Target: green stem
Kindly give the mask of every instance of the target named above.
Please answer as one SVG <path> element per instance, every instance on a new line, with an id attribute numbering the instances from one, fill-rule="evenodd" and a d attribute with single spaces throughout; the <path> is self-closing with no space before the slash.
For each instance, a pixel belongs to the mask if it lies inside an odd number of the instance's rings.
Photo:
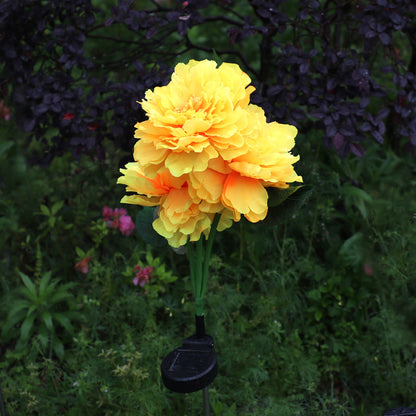
<path id="1" fill-rule="evenodd" d="M 195 254 L 193 244 L 189 241 L 187 245 L 189 261 L 192 290 L 195 296 L 196 292 L 196 288 L 195 269 Z"/>
<path id="2" fill-rule="evenodd" d="M 209 266 L 212 250 L 213 244 L 215 237 L 216 232 L 218 223 L 220 218 L 220 214 L 216 214 L 213 221 L 207 243 L 204 261 L 203 274 L 202 285 L 203 283 L 203 294 L 205 294 L 208 279 L 209 273 Z"/>
<path id="3" fill-rule="evenodd" d="M 210 232 L 205 249 L 204 248 L 203 236 L 196 243 L 196 251 L 192 242 L 188 242 L 188 251 L 190 266 L 191 282 L 196 304 L 196 315 L 200 316 L 204 315 L 204 298 L 206 290 L 209 273 L 209 263 L 210 259 L 215 235 L 220 216 L 216 213 Z"/>
<path id="4" fill-rule="evenodd" d="M 203 311 L 204 292 L 203 289 L 203 265 L 204 257 L 203 238 L 201 237 L 196 244 L 196 254 L 197 252 L 196 259 L 195 272 L 196 288 L 195 298 L 196 302 L 196 314 L 199 316 L 204 314 Z"/>

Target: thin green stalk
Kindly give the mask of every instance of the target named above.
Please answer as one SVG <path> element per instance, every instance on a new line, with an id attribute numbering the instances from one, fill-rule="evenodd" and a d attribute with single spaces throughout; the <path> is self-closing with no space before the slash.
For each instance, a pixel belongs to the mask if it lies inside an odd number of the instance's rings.
<path id="1" fill-rule="evenodd" d="M 216 230 L 219 220 L 219 215 L 216 215 L 213 222 L 206 246 L 204 251 L 204 241 L 202 236 L 196 243 L 196 250 L 192 242 L 188 242 L 188 251 L 190 266 L 191 282 L 196 305 L 196 315 L 201 316 L 204 314 L 204 298 L 206 290 L 209 273 L 209 264 Z"/>
<path id="2" fill-rule="evenodd" d="M 199 316 L 203 315 L 203 302 L 204 298 L 203 287 L 203 263 L 204 259 L 203 238 L 201 237 L 196 244 L 196 266 L 195 264 L 196 289 L 195 297 L 196 303 L 196 314 Z"/>
<path id="3" fill-rule="evenodd" d="M 189 261 L 192 290 L 195 296 L 196 292 L 196 288 L 195 269 L 195 253 L 193 245 L 194 244 L 190 242 L 189 241 L 187 245 Z"/>
<path id="4" fill-rule="evenodd" d="M 215 237 L 216 232 L 218 223 L 220 218 L 220 214 L 216 214 L 213 221 L 207 243 L 204 260 L 203 274 L 203 278 L 202 281 L 203 285 L 202 290 L 203 290 L 203 294 L 205 294 L 209 273 L 209 266 L 212 250 L 213 244 Z"/>

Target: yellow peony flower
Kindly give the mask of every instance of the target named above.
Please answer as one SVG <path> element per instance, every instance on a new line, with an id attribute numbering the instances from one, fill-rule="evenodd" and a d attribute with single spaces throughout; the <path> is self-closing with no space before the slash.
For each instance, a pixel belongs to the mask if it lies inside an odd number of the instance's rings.
<path id="1" fill-rule="evenodd" d="M 136 124 L 134 155 L 135 163 L 128 164 L 117 182 L 127 185 L 126 191 L 134 194 L 123 197 L 122 202 L 147 206 L 158 206 L 158 217 L 153 224 L 156 231 L 167 239 L 170 245 L 177 247 L 189 241 L 199 241 L 201 234 L 208 235 L 215 214 L 221 214 L 217 229 L 222 230 L 231 226 L 233 221 L 239 221 L 242 215 L 252 222 L 263 220 L 267 214 L 267 187 L 287 188 L 291 182 L 302 182 L 302 178 L 296 174 L 293 164 L 300 158 L 289 153 L 294 146 L 297 130 L 294 126 L 273 122 L 268 124 L 262 108 L 249 103 L 254 87 L 249 86 L 251 80 L 236 64 L 224 63 L 218 67 L 214 61 L 205 60 L 200 62 L 192 60 L 187 64 L 178 64 L 168 85 L 147 92 L 141 104 L 147 115 L 147 120 Z"/>

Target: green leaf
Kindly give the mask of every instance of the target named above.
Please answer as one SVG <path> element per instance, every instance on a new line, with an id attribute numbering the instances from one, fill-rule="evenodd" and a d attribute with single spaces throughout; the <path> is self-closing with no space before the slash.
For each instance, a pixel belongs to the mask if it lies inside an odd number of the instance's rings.
<path id="1" fill-rule="evenodd" d="M 26 317 L 20 329 L 20 338 L 22 342 L 26 342 L 29 338 L 34 325 L 33 324 L 35 319 L 35 315 L 31 315 L 27 317 Z"/>
<path id="2" fill-rule="evenodd" d="M 68 300 L 72 298 L 72 295 L 69 293 L 64 291 L 60 291 L 58 292 L 57 292 L 50 298 L 48 302 L 50 305 L 55 304 Z"/>
<path id="3" fill-rule="evenodd" d="M 26 315 L 29 316 L 37 309 L 38 309 L 38 306 L 36 305 L 31 305 L 28 310 Z"/>
<path id="4" fill-rule="evenodd" d="M 51 211 L 54 216 L 63 206 L 64 202 L 63 201 L 59 201 L 57 202 L 52 206 Z"/>
<path id="5" fill-rule="evenodd" d="M 8 319 L 10 319 L 16 314 L 20 312 L 21 310 L 29 308 L 31 304 L 28 300 L 16 300 L 18 301 L 14 301 L 14 303 L 8 314 Z"/>
<path id="6" fill-rule="evenodd" d="M 59 279 L 55 279 L 47 285 L 44 289 L 44 291 L 42 294 L 42 303 L 47 302 L 49 302 L 53 297 L 55 293 L 59 293 L 61 289 L 61 287 L 56 288 L 56 287 L 60 281 Z"/>
<path id="7" fill-rule="evenodd" d="M 47 347 L 49 342 L 50 336 L 44 333 L 39 333 L 37 337 L 39 340 L 44 350 L 46 350 Z"/>
<path id="8" fill-rule="evenodd" d="M 28 295 L 27 297 L 35 303 L 38 297 L 35 284 L 34 284 L 28 276 L 20 272 L 19 273 L 21 278 L 23 282 L 27 289 L 24 293 Z"/>
<path id="9" fill-rule="evenodd" d="M 346 203 L 348 206 L 355 205 L 360 212 L 363 218 L 366 219 L 368 216 L 366 204 L 371 204 L 373 201 L 373 199 L 367 192 L 360 188 L 350 185 L 346 185 L 341 188 L 342 193 L 346 196 Z"/>
<path id="10" fill-rule="evenodd" d="M 51 272 L 46 272 L 42 277 L 39 286 L 39 298 L 43 298 L 45 295 L 47 287 L 51 277 Z"/>
<path id="11" fill-rule="evenodd" d="M 56 321 L 60 323 L 61 325 L 68 333 L 73 334 L 73 327 L 68 317 L 66 316 L 62 313 L 54 313 L 53 317 Z"/>
<path id="12" fill-rule="evenodd" d="M 12 141 L 5 141 L 0 143 L 0 156 L 2 156 L 2 154 L 7 152 L 14 144 L 14 142 Z"/>
<path id="13" fill-rule="evenodd" d="M 261 223 L 266 226 L 273 226 L 291 219 L 299 208 L 309 199 L 313 191 L 312 186 L 305 186 L 293 187 L 296 188 L 293 192 L 289 193 L 290 187 L 287 192 L 279 196 L 274 196 L 273 199 L 274 199 L 273 203 L 279 203 L 278 205 L 270 207 L 266 219 Z"/>
<path id="14" fill-rule="evenodd" d="M 269 207 L 273 207 L 277 206 L 281 204 L 294 193 L 298 190 L 304 186 L 302 185 L 298 185 L 300 186 L 295 186 L 284 189 L 280 189 L 272 187 L 267 188 L 268 196 L 268 205 Z"/>
<path id="15" fill-rule="evenodd" d="M 54 327 L 51 314 L 49 311 L 44 311 L 42 314 L 42 320 L 44 323 L 47 329 L 50 333 L 53 333 L 54 331 Z"/>
<path id="16" fill-rule="evenodd" d="M 15 325 L 23 320 L 27 315 L 26 311 L 24 309 L 20 309 L 11 315 L 9 315 L 5 324 L 3 325 L 2 330 L 2 336 L 6 337 L 7 339 L 10 335 L 9 332 Z"/>
<path id="17" fill-rule="evenodd" d="M 361 232 L 357 232 L 352 236 L 345 241 L 344 242 L 339 251 L 341 257 L 347 265 L 352 266 L 357 266 L 363 262 L 364 260 L 365 251 L 364 236 Z"/>
<path id="18" fill-rule="evenodd" d="M 63 344 L 59 339 L 55 338 L 53 342 L 53 349 L 58 358 L 62 360 L 64 357 L 64 348 Z"/>
<path id="19" fill-rule="evenodd" d="M 75 250 L 76 250 L 76 253 L 78 257 L 82 258 L 86 257 L 86 255 L 84 251 L 79 247 L 77 246 Z"/>
<path id="20" fill-rule="evenodd" d="M 51 214 L 50 210 L 49 209 L 46 205 L 42 204 L 40 207 L 41 213 L 44 215 L 49 217 Z"/>
<path id="21" fill-rule="evenodd" d="M 157 233 L 154 229 L 152 225 L 154 218 L 154 209 L 151 207 L 143 207 L 143 209 L 137 213 L 136 218 L 136 222 L 135 226 L 137 231 L 144 242 L 151 245 L 155 247 L 161 247 L 166 245 L 167 243 L 166 239 Z"/>
<path id="22" fill-rule="evenodd" d="M 217 64 L 217 66 L 220 66 L 223 62 L 224 61 L 220 58 L 215 49 L 211 50 L 213 51 L 213 59 Z"/>

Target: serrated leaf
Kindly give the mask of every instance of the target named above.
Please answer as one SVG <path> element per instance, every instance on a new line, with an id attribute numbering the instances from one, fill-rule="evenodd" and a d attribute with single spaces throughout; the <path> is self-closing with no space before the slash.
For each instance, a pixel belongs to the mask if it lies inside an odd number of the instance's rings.
<path id="1" fill-rule="evenodd" d="M 310 186 L 301 186 L 297 187 L 296 191 L 288 195 L 279 205 L 270 207 L 266 219 L 262 223 L 266 226 L 273 226 L 291 219 L 296 212 L 307 200 L 311 195 L 314 189 Z"/>
<path id="2" fill-rule="evenodd" d="M 150 207 L 143 207 L 143 209 L 137 213 L 135 226 L 137 231 L 144 242 L 151 245 L 155 247 L 161 247 L 167 244 L 166 239 L 157 233 L 154 229 L 152 225 L 154 218 L 154 209 Z"/>

